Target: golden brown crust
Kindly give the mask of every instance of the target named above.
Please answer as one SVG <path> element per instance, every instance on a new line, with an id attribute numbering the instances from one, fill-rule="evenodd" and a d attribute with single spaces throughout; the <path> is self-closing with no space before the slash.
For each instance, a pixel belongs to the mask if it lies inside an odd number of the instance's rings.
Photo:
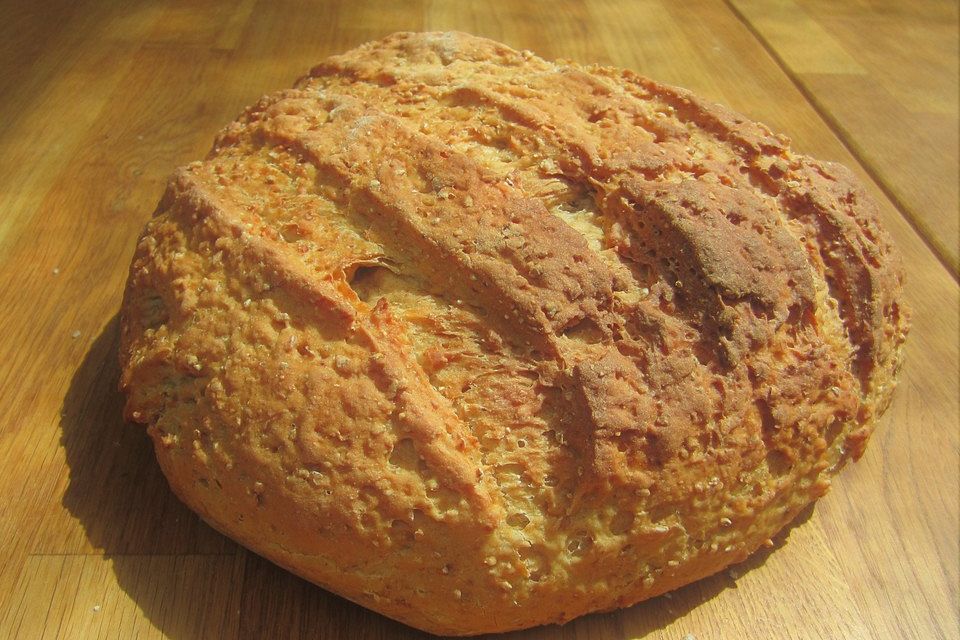
<path id="1" fill-rule="evenodd" d="M 849 171 L 790 152 L 787 140 L 717 105 L 621 70 L 551 63 L 493 42 L 458 33 L 396 35 L 329 59 L 288 90 L 263 99 L 222 132 L 208 158 L 178 171 L 139 243 L 125 294 L 121 354 L 127 418 L 148 425 L 161 464 L 177 494 L 214 526 L 296 573 L 386 615 L 435 633 L 470 634 L 561 622 L 588 612 L 625 606 L 705 576 L 743 559 L 828 488 L 830 475 L 861 453 L 878 414 L 890 400 L 906 329 L 899 262 L 871 203 Z"/>

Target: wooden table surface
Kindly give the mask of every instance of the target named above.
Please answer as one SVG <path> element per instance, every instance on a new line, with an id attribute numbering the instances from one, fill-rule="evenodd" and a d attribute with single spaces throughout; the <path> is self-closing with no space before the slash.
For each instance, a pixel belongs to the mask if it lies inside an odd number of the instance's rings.
<path id="1" fill-rule="evenodd" d="M 957 3 L 880 0 L 659 0 L 445 1 L 167 0 L 66 2 L 3 2 L 0 11 L 0 414 L 0 638 L 414 638 L 422 635 L 309 585 L 239 547 L 202 523 L 170 494 L 142 429 L 122 423 L 117 382 L 118 309 L 126 270 L 137 237 L 173 168 L 205 154 L 216 131 L 261 94 L 285 87 L 322 57 L 397 30 L 465 30 L 554 57 L 620 65 L 721 101 L 789 135 L 801 151 L 849 165 L 865 180 L 906 260 L 913 328 L 900 387 L 863 460 L 844 471 L 831 493 L 767 550 L 732 570 L 623 611 L 505 636 L 513 638 L 863 638 L 958 638 L 958 466 L 958 410 Z"/>

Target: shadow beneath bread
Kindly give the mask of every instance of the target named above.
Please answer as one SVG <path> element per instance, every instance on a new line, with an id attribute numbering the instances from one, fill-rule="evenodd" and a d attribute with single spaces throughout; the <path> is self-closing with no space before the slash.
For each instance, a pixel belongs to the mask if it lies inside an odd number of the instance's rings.
<path id="1" fill-rule="evenodd" d="M 103 553 L 116 578 L 116 582 L 133 604 L 120 602 L 115 615 L 126 628 L 110 627 L 121 637 L 132 637 L 151 625 L 171 640 L 250 639 L 396 639 L 433 638 L 351 603 L 302 580 L 228 540 L 185 507 L 171 491 L 154 456 L 153 446 L 143 427 L 122 420 L 123 396 L 118 390 L 119 319 L 115 315 L 92 344 L 79 368 L 75 372 L 61 408 L 61 439 L 70 471 L 62 505 L 81 523 L 91 546 Z"/>
<path id="2" fill-rule="evenodd" d="M 62 503 L 82 525 L 90 544 L 108 559 L 119 586 L 137 608 L 128 616 L 131 636 L 147 622 L 172 640 L 205 640 L 209 638 L 399 640 L 436 637 L 406 627 L 322 590 L 242 548 L 209 527 L 182 504 L 170 490 L 155 459 L 151 441 L 142 426 L 127 423 L 122 419 L 123 396 L 118 390 L 119 319 L 115 316 L 97 337 L 73 377 L 61 409 L 62 442 L 71 474 Z M 488 637 L 515 640 L 598 637 L 635 639 L 666 626 L 734 584 L 728 571 L 618 613 L 588 615 L 561 627 L 552 626 Z M 812 506 L 776 537 L 774 547 L 759 551 L 734 569 L 741 574 L 762 565 L 773 549 L 784 544 L 791 528 L 811 517 Z"/>

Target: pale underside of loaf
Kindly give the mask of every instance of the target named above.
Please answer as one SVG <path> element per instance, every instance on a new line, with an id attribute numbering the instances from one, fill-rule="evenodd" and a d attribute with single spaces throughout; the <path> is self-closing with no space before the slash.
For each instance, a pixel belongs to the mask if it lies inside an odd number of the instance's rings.
<path id="1" fill-rule="evenodd" d="M 784 138 L 724 108 L 626 71 L 548 62 L 488 40 L 453 34 L 398 34 L 325 61 L 288 91 L 265 97 L 221 133 L 207 159 L 179 170 L 139 243 L 125 297 L 121 357 L 128 418 L 147 424 L 173 489 L 212 525 L 289 569 L 372 609 L 432 632 L 465 634 L 521 628 L 631 604 L 740 562 L 822 493 L 845 460 L 858 457 L 892 390 L 906 328 L 899 263 L 868 197 L 847 169 L 793 153 Z"/>

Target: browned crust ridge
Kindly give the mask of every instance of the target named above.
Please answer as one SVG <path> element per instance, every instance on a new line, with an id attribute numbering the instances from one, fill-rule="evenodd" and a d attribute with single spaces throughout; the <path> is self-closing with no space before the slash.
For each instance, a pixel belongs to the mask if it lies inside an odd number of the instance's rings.
<path id="1" fill-rule="evenodd" d="M 907 325 L 900 262 L 871 201 L 849 170 L 793 153 L 786 139 L 718 105 L 623 70 L 551 62 L 462 33 L 402 33 L 328 59 L 288 90 L 263 98 L 220 133 L 208 158 L 178 170 L 137 246 L 123 305 L 121 358 L 128 419 L 146 424 L 173 490 L 213 526 L 295 573 L 385 615 L 435 633 L 465 635 L 522 628 L 628 605 L 691 582 L 744 559 L 828 489 L 831 475 L 860 454 L 893 390 Z"/>

